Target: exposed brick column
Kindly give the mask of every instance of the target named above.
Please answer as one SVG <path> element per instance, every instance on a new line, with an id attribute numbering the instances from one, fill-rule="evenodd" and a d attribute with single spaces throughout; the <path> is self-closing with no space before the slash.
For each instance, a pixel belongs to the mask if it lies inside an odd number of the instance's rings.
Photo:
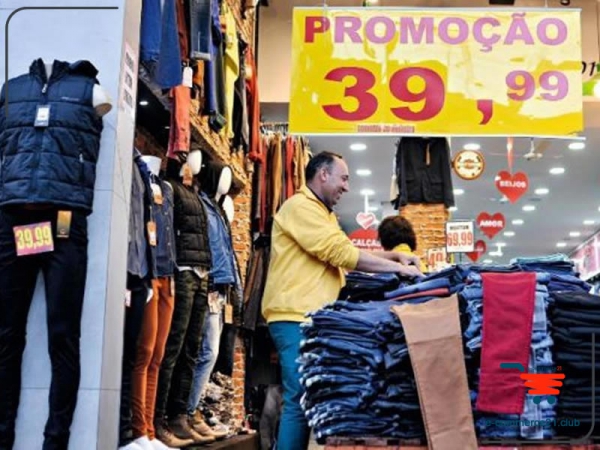
<path id="1" fill-rule="evenodd" d="M 449 213 L 443 204 L 410 204 L 403 207 L 400 214 L 410 221 L 415 231 L 417 238 L 417 254 L 422 260 L 426 260 L 426 254 L 428 249 L 442 247 L 446 246 L 445 231 L 445 223 L 449 217 Z"/>

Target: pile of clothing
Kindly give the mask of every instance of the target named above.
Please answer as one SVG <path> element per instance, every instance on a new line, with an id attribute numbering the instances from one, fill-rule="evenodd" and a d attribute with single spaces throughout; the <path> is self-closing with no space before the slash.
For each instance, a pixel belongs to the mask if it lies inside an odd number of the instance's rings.
<path id="1" fill-rule="evenodd" d="M 218 372 L 214 372 L 205 390 L 205 394 L 200 403 L 199 408 L 203 415 L 208 425 L 219 431 L 226 431 L 228 438 L 238 433 L 241 423 L 233 417 L 234 405 L 234 391 L 232 378 Z"/>

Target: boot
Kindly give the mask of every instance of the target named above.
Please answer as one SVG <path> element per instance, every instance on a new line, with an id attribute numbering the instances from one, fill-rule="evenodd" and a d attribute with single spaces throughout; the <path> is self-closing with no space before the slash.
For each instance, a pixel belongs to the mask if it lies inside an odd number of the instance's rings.
<path id="1" fill-rule="evenodd" d="M 204 436 L 196 432 L 189 424 L 187 414 L 180 414 L 174 418 L 169 421 L 169 426 L 175 436 L 186 439 L 192 439 L 194 444 L 206 444 L 214 442 L 216 439 L 211 436 Z"/>
<path id="2" fill-rule="evenodd" d="M 222 439 L 227 436 L 227 432 L 213 430 L 210 426 L 207 425 L 200 411 L 196 410 L 194 413 L 194 415 L 189 417 L 189 422 L 191 426 L 195 431 L 201 435 L 206 436 L 211 436 L 218 440 Z"/>
<path id="3" fill-rule="evenodd" d="M 162 422 L 160 423 L 155 423 L 155 431 L 156 439 L 163 443 L 168 447 L 175 448 L 183 448 L 193 444 L 195 440 L 191 439 L 181 439 L 174 435 L 172 431 L 168 427 L 166 423 Z"/>

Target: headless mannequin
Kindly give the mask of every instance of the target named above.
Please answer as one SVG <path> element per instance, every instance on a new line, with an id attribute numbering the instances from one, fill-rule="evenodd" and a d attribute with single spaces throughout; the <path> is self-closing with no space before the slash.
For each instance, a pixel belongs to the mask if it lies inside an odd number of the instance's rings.
<path id="1" fill-rule="evenodd" d="M 93 92 L 93 105 L 95 109 L 99 116 L 103 116 L 107 114 L 112 108 L 112 102 L 110 97 L 107 91 L 103 87 L 99 85 L 95 85 Z M 50 78 L 53 70 L 53 62 L 49 63 L 45 62 L 46 74 L 48 79 Z"/>
<path id="2" fill-rule="evenodd" d="M 190 167 L 192 175 L 195 176 L 200 172 L 202 165 L 202 155 L 201 151 L 197 150 L 192 150 L 188 155 L 185 163 L 183 164 L 179 174 L 182 179 L 184 176 L 184 167 L 186 163 Z M 179 267 L 179 271 L 188 270 L 193 270 L 193 268 L 188 266 Z"/>
<path id="3" fill-rule="evenodd" d="M 220 175 L 217 191 L 215 198 L 216 201 L 219 202 L 221 197 L 228 194 L 232 184 L 232 173 L 231 168 L 227 166 L 228 167 L 224 167 Z"/>
<path id="4" fill-rule="evenodd" d="M 225 212 L 225 213 L 230 224 L 233 222 L 235 214 L 234 203 L 232 198 L 228 195 L 226 195 L 223 200 L 222 207 Z"/>

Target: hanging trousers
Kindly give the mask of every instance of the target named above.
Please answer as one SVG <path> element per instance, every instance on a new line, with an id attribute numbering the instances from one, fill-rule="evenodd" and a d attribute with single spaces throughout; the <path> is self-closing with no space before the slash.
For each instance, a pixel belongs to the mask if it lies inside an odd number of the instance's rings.
<path id="1" fill-rule="evenodd" d="M 475 432 L 465 366 L 457 296 L 453 295 L 448 298 L 434 300 L 419 304 L 406 304 L 390 307 L 399 318 L 403 327 L 416 382 L 422 414 L 427 434 L 428 446 L 429 450 L 478 450 Z"/>
<path id="2" fill-rule="evenodd" d="M 57 211 L 10 211 L 0 209 L 0 450 L 12 450 L 15 438 L 15 424 L 20 400 L 22 355 L 25 347 L 27 320 L 39 271 L 43 271 L 45 287 L 48 335 L 48 348 L 52 371 L 49 399 L 49 413 L 44 432 L 43 450 L 67 450 L 72 420 L 77 401 L 77 396 L 80 380 L 80 343 L 81 319 L 85 288 L 88 254 L 87 217 L 83 214 L 73 210 L 69 239 L 54 239 L 54 251 L 35 255 L 17 256 L 13 226 L 51 221 L 52 235 L 56 236 Z"/>
<path id="3" fill-rule="evenodd" d="M 134 440 L 145 435 L 150 439 L 155 439 L 154 417 L 159 369 L 163 358 L 173 315 L 174 303 L 173 291 L 174 287 L 174 281 L 172 277 L 162 277 L 152 281 L 153 294 L 152 298 L 145 308 L 141 331 L 137 343 L 137 353 L 132 376 L 132 398 L 131 403 L 133 436 Z"/>

